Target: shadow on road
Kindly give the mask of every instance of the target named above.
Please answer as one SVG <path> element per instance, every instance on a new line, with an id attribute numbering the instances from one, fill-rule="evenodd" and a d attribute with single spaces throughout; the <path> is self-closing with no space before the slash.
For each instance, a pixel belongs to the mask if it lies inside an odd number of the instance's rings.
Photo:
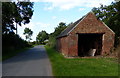
<path id="1" fill-rule="evenodd" d="M 2 64 L 2 71 L 3 69 L 2 74 L 4 76 L 52 76 L 52 72 L 51 65 L 49 61 L 49 58 L 48 57 L 45 49 L 44 46 L 40 45 L 39 46 L 35 46 L 35 47 L 28 50 L 24 52 L 18 54 L 18 55 L 13 57 L 9 59 L 4 61 Z"/>
<path id="2" fill-rule="evenodd" d="M 27 61 L 32 60 L 37 60 L 49 58 L 48 57 L 46 53 L 45 48 L 42 46 L 36 46 L 24 52 L 22 52 L 11 58 L 2 62 L 4 63 L 2 64 L 6 63 L 19 62 Z"/>

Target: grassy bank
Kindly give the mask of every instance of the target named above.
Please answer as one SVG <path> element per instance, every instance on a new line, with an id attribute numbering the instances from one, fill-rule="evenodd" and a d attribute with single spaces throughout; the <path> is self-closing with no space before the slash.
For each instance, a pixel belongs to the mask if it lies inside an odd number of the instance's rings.
<path id="1" fill-rule="evenodd" d="M 20 52 L 24 51 L 29 48 L 33 46 L 31 45 L 25 40 L 24 40 L 18 35 L 13 32 L 8 33 L 10 34 L 2 34 L 2 59 L 3 61 L 9 58 L 14 56 Z"/>
<path id="2" fill-rule="evenodd" d="M 2 57 L 2 61 L 3 61 L 12 57 L 16 55 L 21 52 L 23 52 L 29 49 L 30 48 L 35 47 L 33 46 L 29 47 L 28 47 L 17 50 L 12 50 L 10 49 L 5 51 L 9 51 L 5 53 L 8 53 L 4 55 Z"/>
<path id="3" fill-rule="evenodd" d="M 70 58 L 72 59 L 68 58 L 70 59 L 65 58 L 59 53 L 55 50 L 47 46 L 45 46 L 46 49 L 52 65 L 53 75 L 56 76 L 118 76 L 118 64 L 116 59 L 114 58 Z"/>

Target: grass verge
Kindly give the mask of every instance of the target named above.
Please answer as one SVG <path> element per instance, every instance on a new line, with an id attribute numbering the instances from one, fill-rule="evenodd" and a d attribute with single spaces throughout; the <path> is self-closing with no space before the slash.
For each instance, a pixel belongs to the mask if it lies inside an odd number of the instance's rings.
<path id="1" fill-rule="evenodd" d="M 35 46 L 29 47 L 28 47 L 17 50 L 11 50 L 13 51 L 8 50 L 6 50 L 10 52 L 6 52 L 8 53 L 2 56 L 2 61 L 6 60 L 16 55 L 21 52 L 23 52 L 29 49 L 30 48 L 34 47 Z"/>
<path id="2" fill-rule="evenodd" d="M 68 59 L 63 57 L 63 55 L 62 55 L 55 50 L 47 46 L 45 46 L 46 49 L 51 62 L 52 66 L 53 75 L 56 76 L 118 76 L 118 62 L 116 62 L 116 58 L 106 58 L 104 57 L 105 58 L 100 57 L 102 58 L 76 58 Z"/>

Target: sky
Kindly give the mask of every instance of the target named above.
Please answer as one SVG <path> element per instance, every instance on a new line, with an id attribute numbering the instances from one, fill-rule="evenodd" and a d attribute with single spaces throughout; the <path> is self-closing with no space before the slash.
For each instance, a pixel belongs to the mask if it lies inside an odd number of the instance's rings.
<path id="1" fill-rule="evenodd" d="M 58 26 L 60 22 L 66 22 L 64 23 L 68 24 L 72 22 L 74 22 L 79 19 L 83 16 L 85 15 L 92 10 L 93 7 L 98 7 L 101 5 L 99 4 L 107 5 L 112 4 L 110 3 L 115 1 L 113 0 L 31 0 L 29 1 L 34 2 L 33 11 L 34 9 L 33 15 L 31 19 L 29 24 L 24 25 L 20 26 L 18 26 L 18 33 L 21 38 L 25 40 L 25 36 L 23 35 L 24 31 L 24 30 L 26 27 L 31 29 L 33 31 L 32 40 L 30 41 L 35 41 L 36 39 L 37 34 L 43 30 L 44 30 L 48 33 L 50 34 L 50 33 L 54 32 L 55 27 L 57 27 Z"/>

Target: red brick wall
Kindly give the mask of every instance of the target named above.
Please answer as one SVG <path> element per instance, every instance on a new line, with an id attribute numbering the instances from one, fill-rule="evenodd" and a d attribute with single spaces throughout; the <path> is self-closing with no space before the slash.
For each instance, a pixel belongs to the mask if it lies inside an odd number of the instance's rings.
<path id="1" fill-rule="evenodd" d="M 101 55 L 108 54 L 109 54 L 111 48 L 113 47 L 114 43 L 114 33 L 104 25 L 101 21 L 97 20 L 96 16 L 92 13 L 89 13 L 75 28 L 71 31 L 69 36 L 70 42 L 71 40 L 73 44 L 74 43 L 73 45 L 69 44 L 69 48 L 72 48 L 72 50 L 69 50 L 69 52 L 70 54 L 68 55 L 73 55 L 78 52 L 78 47 L 77 49 L 78 42 L 77 44 L 78 40 L 78 36 L 77 38 L 76 33 L 105 33 L 103 36 L 104 40 L 102 41 L 103 43 L 102 51 Z"/>
<path id="2" fill-rule="evenodd" d="M 78 39 L 77 34 L 71 35 L 70 33 L 68 37 L 68 43 L 69 41 L 68 46 L 68 52 L 69 56 L 78 56 L 77 50 L 78 46 L 77 43 L 78 45 Z"/>
<path id="3" fill-rule="evenodd" d="M 71 31 L 67 37 L 63 37 L 58 39 L 58 44 L 59 48 L 58 46 L 60 52 L 63 52 L 61 53 L 69 56 L 78 56 L 78 35 L 75 33 L 106 33 L 103 35 L 103 39 L 102 41 L 103 43 L 101 55 L 109 54 L 110 50 L 113 46 L 114 44 L 114 32 L 113 32 L 101 22 L 102 21 L 97 20 L 96 16 L 92 13 L 89 13 L 75 28 Z"/>
<path id="4" fill-rule="evenodd" d="M 68 38 L 67 37 L 64 37 L 57 39 L 57 47 L 58 49 L 63 55 L 68 56 Z"/>

